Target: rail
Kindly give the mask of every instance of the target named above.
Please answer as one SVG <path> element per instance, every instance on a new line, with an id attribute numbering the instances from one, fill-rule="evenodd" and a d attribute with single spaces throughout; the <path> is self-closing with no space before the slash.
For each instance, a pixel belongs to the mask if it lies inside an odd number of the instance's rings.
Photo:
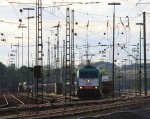
<path id="1" fill-rule="evenodd" d="M 8 92 L 9 95 L 19 102 L 24 105 L 24 102 L 23 102 L 17 98 L 13 95 L 9 93 Z"/>
<path id="2" fill-rule="evenodd" d="M 40 105 L 40 106 L 42 110 L 38 111 L 38 113 L 32 110 L 32 112 L 29 108 L 28 111 L 24 111 L 28 109 L 25 109 L 23 112 L 24 113 L 19 113 L 17 118 L 34 117 L 38 118 L 49 117 L 56 117 L 63 116 L 74 115 L 88 112 L 92 112 L 102 110 L 115 109 L 117 108 L 131 106 L 140 104 L 149 103 L 150 101 L 150 96 L 144 97 L 146 96 L 139 96 L 141 97 L 137 97 L 123 98 L 111 99 L 103 101 L 96 101 L 96 103 L 93 101 L 88 101 L 82 102 L 83 103 L 82 105 L 81 102 L 77 102 L 76 101 L 76 105 L 72 106 L 69 106 L 63 105 L 57 108 L 47 108 L 45 111 L 43 107 L 47 105 Z M 46 106 L 48 106 L 48 107 L 52 107 L 51 106 L 50 104 Z M 25 107 L 20 107 L 20 109 L 23 109 Z M 71 102 L 68 102 L 68 104 L 71 104 Z M 29 107 L 32 108 L 34 108 L 34 106 Z M 90 103 L 88 106 L 87 104 L 90 102 Z"/>
<path id="3" fill-rule="evenodd" d="M 4 98 L 6 103 L 2 105 L 0 105 L 0 108 L 4 107 L 8 105 L 8 101 L 4 93 L 3 92 L 3 96 Z"/>

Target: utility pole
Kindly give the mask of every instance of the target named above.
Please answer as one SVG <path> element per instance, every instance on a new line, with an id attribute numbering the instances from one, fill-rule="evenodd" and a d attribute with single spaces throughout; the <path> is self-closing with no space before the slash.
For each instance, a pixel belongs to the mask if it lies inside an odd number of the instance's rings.
<path id="1" fill-rule="evenodd" d="M 137 86 L 136 85 L 137 74 L 136 69 L 137 71 L 137 58 L 138 50 L 135 48 L 133 48 L 132 51 L 134 54 L 133 54 L 135 57 L 135 66 L 134 70 L 135 68 L 135 73 L 134 77 L 135 77 L 134 85 L 135 91 L 135 95 L 137 93 L 136 90 Z M 136 53 L 137 51 L 137 55 Z"/>
<path id="2" fill-rule="evenodd" d="M 56 69 L 57 62 L 56 59 L 57 59 L 56 56 L 56 49 L 57 47 L 55 43 L 53 49 L 54 47 L 54 60 L 53 58 L 54 62 L 54 68 Z"/>
<path id="3" fill-rule="evenodd" d="M 87 42 L 86 46 L 87 44 L 86 51 L 86 65 L 89 65 L 90 63 L 90 62 L 88 58 L 89 54 L 89 50 L 88 39 L 88 32 L 89 22 L 88 20 L 87 27 Z"/>
<path id="4" fill-rule="evenodd" d="M 29 84 L 30 80 L 29 73 L 29 19 L 31 18 L 35 18 L 32 16 L 33 17 L 29 17 L 29 12 L 30 10 L 34 10 L 34 8 L 23 8 L 23 10 L 28 10 L 28 18 L 27 16 L 28 20 L 28 66 L 27 79 L 27 85 L 28 91 L 27 92 L 28 96 L 27 96 L 29 99 Z"/>
<path id="5" fill-rule="evenodd" d="M 12 46 L 16 46 L 16 45 L 13 45 L 11 44 L 11 52 L 16 54 L 15 55 L 14 54 L 11 55 L 16 56 L 15 59 L 14 65 L 16 70 L 17 69 L 17 47 L 16 47 L 16 50 L 14 50 L 12 49 Z M 15 63 L 16 62 L 16 63 Z"/>
<path id="6" fill-rule="evenodd" d="M 145 96 L 147 96 L 147 70 L 146 57 L 146 12 L 143 12 L 143 33 L 144 47 L 144 86 L 145 92 Z"/>
<path id="7" fill-rule="evenodd" d="M 50 38 L 48 36 L 48 44 L 47 48 L 48 46 L 47 59 L 47 78 L 48 76 L 47 83 L 47 92 L 48 94 L 48 89 L 49 89 L 48 85 L 50 82 L 51 75 L 50 66 Z"/>
<path id="8" fill-rule="evenodd" d="M 18 70 L 19 68 L 19 45 L 20 47 L 19 43 L 19 39 L 22 39 L 22 37 L 16 37 L 14 38 L 18 39 L 18 45 L 15 46 L 18 46 Z"/>
<path id="9" fill-rule="evenodd" d="M 21 23 L 18 27 L 18 28 L 22 28 L 22 85 L 23 83 L 23 72 L 24 74 L 23 69 L 23 54 L 24 56 L 23 52 L 24 53 L 23 51 L 24 47 L 23 49 L 24 45 L 23 47 L 24 43 L 23 45 L 23 29 L 26 28 L 28 28 L 22 24 Z"/>
<path id="10" fill-rule="evenodd" d="M 15 53 L 16 57 L 16 66 L 15 66 L 17 70 L 17 58 L 18 60 L 17 56 L 18 58 L 17 53 L 18 55 L 17 51 L 18 53 L 17 48 L 19 46 L 16 45 L 12 45 L 15 46 L 16 46 L 16 50 L 12 52 L 15 52 L 16 54 Z"/>
<path id="11" fill-rule="evenodd" d="M 127 79 L 126 75 L 127 71 L 126 73 L 127 69 L 126 63 L 127 59 L 122 59 L 125 60 L 125 68 L 124 66 L 125 70 L 125 91 L 126 93 L 127 85 Z"/>
<path id="12" fill-rule="evenodd" d="M 133 55 L 128 55 L 129 57 L 129 64 L 128 69 L 129 73 L 128 71 L 128 79 L 129 77 L 128 81 L 129 80 L 127 84 L 129 85 L 127 85 L 128 87 L 129 92 L 131 95 L 131 78 L 130 80 L 131 75 L 130 71 L 131 69 L 131 65 L 130 61 L 131 63 L 130 57 Z"/>
<path id="13" fill-rule="evenodd" d="M 59 55 L 59 33 L 60 21 L 57 26 L 53 26 L 53 28 L 57 28 L 57 35 L 56 33 L 57 39 L 56 50 L 57 50 L 56 63 L 56 71 L 57 69 L 56 73 L 57 71 L 56 79 L 56 83 L 60 82 L 57 80 L 60 80 L 59 73 L 59 60 L 60 62 Z"/>
<path id="14" fill-rule="evenodd" d="M 124 76 L 123 73 L 123 63 L 124 61 L 122 59 L 121 63 L 122 61 L 122 94 L 123 96 L 124 89 L 123 76 Z"/>
<path id="15" fill-rule="evenodd" d="M 142 40 L 141 35 L 141 25 L 143 25 L 143 23 L 136 23 L 136 25 L 140 25 L 140 39 L 139 43 L 140 47 L 140 68 L 139 73 L 140 83 L 139 81 L 140 94 L 141 96 L 141 72 L 142 74 L 141 67 L 141 38 Z"/>
<path id="16" fill-rule="evenodd" d="M 115 84 L 114 77 L 114 72 L 115 74 L 114 69 L 114 58 L 115 44 L 115 7 L 116 5 L 120 5 L 120 3 L 116 3 L 114 2 L 112 3 L 108 3 L 108 5 L 113 5 L 114 6 L 113 17 L 113 59 L 112 72 L 112 96 L 114 99 L 114 82 Z"/>

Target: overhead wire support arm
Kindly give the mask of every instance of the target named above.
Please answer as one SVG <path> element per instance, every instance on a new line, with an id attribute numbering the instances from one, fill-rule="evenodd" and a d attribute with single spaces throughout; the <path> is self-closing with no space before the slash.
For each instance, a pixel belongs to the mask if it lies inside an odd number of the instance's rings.
<path id="1" fill-rule="evenodd" d="M 103 3 L 105 2 L 100 2 L 96 1 L 98 2 L 53 2 L 53 5 L 57 7 L 60 6 L 67 6 L 77 4 L 85 5 L 92 4 L 96 4 Z"/>
<path id="2" fill-rule="evenodd" d="M 82 2 L 52 2 L 55 4 L 85 4 Z"/>

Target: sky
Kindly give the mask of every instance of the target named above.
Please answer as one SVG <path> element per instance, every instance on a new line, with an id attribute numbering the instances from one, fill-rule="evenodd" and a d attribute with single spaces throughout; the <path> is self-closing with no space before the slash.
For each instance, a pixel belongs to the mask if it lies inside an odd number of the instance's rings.
<path id="1" fill-rule="evenodd" d="M 86 45 L 89 44 L 88 53 L 92 55 L 88 58 L 93 62 L 100 61 L 105 61 L 112 62 L 113 23 L 113 6 L 107 3 L 118 2 L 122 4 L 115 7 L 115 56 L 116 64 L 118 65 L 122 64 L 125 59 L 129 59 L 127 63 L 135 62 L 135 57 L 140 58 L 136 55 L 140 55 L 137 51 L 137 44 L 140 40 L 140 26 L 135 23 L 143 23 L 143 17 L 142 13 L 146 11 L 146 29 L 147 51 L 147 62 L 149 62 L 150 56 L 150 33 L 150 0 L 81 0 L 42 0 L 43 6 L 43 21 L 43 45 L 44 43 L 43 52 L 43 60 L 44 64 L 47 64 L 47 46 L 48 38 L 50 39 L 50 43 L 51 57 L 54 57 L 53 48 L 56 43 L 56 28 L 53 28 L 60 22 L 59 36 L 60 44 L 60 58 L 61 56 L 63 42 L 66 38 L 66 8 L 69 7 L 70 11 L 74 9 L 74 20 L 76 24 L 74 25 L 75 33 L 77 34 L 75 37 L 75 60 L 77 65 L 82 62 L 85 62 Z M 28 19 L 27 21 L 28 14 L 27 10 L 23 10 L 23 12 L 20 12 L 20 9 L 27 8 L 35 8 L 35 4 L 36 0 L 0 0 L 0 34 L 1 32 L 0 41 L 0 50 L 1 48 L 0 57 L 0 61 L 8 66 L 12 63 L 18 64 L 18 57 L 16 61 L 16 57 L 18 56 L 18 48 L 14 45 L 19 45 L 19 67 L 23 65 L 28 65 L 28 54 L 27 49 L 28 43 Z M 35 59 L 35 36 L 36 22 L 35 18 L 31 18 L 33 19 L 29 19 L 30 53 L 29 51 L 30 66 L 34 65 Z M 20 24 L 19 19 L 22 19 L 22 24 L 24 24 L 27 28 L 22 29 L 18 28 L 19 24 Z M 29 12 L 29 16 L 35 16 L 35 10 Z M 22 56 L 22 39 L 15 37 L 22 37 L 23 32 L 23 57 Z M 141 46 L 142 48 L 142 59 L 143 57 L 143 38 L 142 40 Z M 51 58 L 51 63 L 54 64 L 54 58 Z M 141 31 L 143 35 L 142 26 Z M 22 57 L 24 59 L 22 64 Z M 11 54 L 16 56 L 10 56 Z M 16 50 L 17 49 L 17 52 L 13 52 Z"/>

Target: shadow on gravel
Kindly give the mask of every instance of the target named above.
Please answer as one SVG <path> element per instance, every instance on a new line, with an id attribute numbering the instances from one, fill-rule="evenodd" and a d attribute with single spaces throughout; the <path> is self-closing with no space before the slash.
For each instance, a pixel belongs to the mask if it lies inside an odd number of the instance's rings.
<path id="1" fill-rule="evenodd" d="M 77 118 L 80 119 L 147 119 L 143 117 L 142 116 L 137 114 L 133 112 L 115 112 L 104 116 L 95 116 L 83 117 Z"/>

